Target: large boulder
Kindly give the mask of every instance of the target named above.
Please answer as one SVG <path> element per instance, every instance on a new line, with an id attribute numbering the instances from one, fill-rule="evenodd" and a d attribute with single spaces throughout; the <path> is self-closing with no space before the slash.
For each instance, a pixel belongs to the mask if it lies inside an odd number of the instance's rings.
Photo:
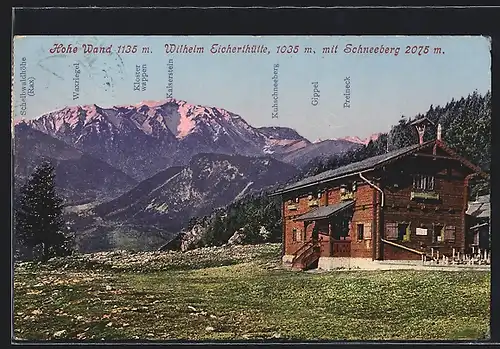
<path id="1" fill-rule="evenodd" d="M 227 242 L 227 245 L 235 245 L 242 244 L 245 239 L 246 235 L 243 228 L 241 228 L 232 235 Z"/>

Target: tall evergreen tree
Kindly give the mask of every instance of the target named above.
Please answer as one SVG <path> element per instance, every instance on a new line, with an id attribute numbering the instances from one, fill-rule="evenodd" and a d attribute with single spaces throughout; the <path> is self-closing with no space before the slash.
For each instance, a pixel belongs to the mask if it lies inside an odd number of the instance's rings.
<path id="1" fill-rule="evenodd" d="M 62 200 L 56 195 L 54 180 L 55 176 L 54 169 L 50 163 L 46 162 L 36 168 L 34 172 L 20 191 L 19 196 L 15 204 L 15 236 L 17 241 L 33 252 L 39 249 L 41 254 L 39 257 L 42 260 L 46 260 L 54 256 L 66 255 L 71 253 L 70 239 L 67 233 L 62 214 Z"/>

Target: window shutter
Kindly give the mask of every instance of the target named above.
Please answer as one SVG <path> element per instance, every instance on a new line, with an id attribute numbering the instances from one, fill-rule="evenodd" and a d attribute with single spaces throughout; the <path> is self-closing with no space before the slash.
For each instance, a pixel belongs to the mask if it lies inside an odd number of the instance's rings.
<path id="1" fill-rule="evenodd" d="M 411 223 L 412 222 L 408 223 L 405 229 L 405 235 L 403 237 L 403 241 L 410 241 L 411 235 Z"/>
<path id="2" fill-rule="evenodd" d="M 454 226 L 446 226 L 444 232 L 444 237 L 445 241 L 454 242 L 455 240 L 455 233 L 456 227 Z"/>
<path id="3" fill-rule="evenodd" d="M 371 223 L 365 223 L 364 226 L 364 238 L 366 239 L 370 239 L 372 238 L 371 227 Z"/>
<path id="4" fill-rule="evenodd" d="M 395 223 L 386 223 L 386 238 L 389 240 L 397 240 L 398 234 L 397 228 L 397 224 Z"/>

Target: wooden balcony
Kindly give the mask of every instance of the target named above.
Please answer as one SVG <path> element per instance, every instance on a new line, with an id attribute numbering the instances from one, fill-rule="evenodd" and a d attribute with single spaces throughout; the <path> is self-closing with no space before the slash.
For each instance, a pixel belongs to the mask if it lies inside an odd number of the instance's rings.
<path id="1" fill-rule="evenodd" d="M 417 200 L 415 199 L 424 200 L 439 200 L 440 196 L 439 197 L 439 193 L 433 192 L 424 192 L 412 191 L 410 195 L 410 200 Z"/>

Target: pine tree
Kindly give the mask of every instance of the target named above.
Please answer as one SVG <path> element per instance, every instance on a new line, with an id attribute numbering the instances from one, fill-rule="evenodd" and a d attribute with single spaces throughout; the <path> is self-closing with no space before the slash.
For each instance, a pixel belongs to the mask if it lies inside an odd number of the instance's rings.
<path id="1" fill-rule="evenodd" d="M 71 253 L 70 239 L 65 230 L 65 226 L 62 214 L 62 200 L 56 195 L 54 180 L 55 176 L 54 169 L 50 163 L 46 162 L 37 167 L 27 182 L 20 190 L 19 196 L 15 206 L 15 228 L 16 240 L 27 248 L 33 252 L 40 250 L 41 254 L 40 258 L 45 261 L 54 256 L 59 256 L 66 255 Z"/>

